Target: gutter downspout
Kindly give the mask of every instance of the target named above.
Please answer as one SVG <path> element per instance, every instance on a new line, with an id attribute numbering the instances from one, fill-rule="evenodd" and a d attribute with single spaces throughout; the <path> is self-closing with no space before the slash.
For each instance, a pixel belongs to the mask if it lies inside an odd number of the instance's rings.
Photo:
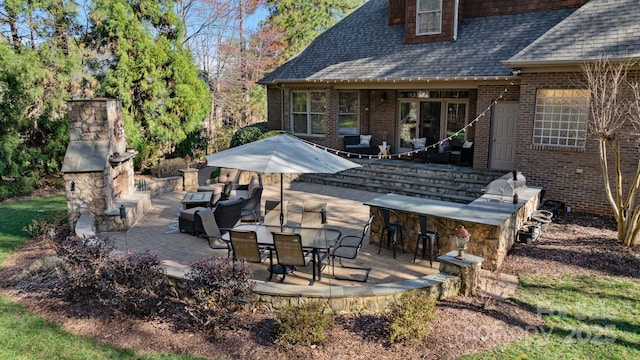
<path id="1" fill-rule="evenodd" d="M 453 27 L 454 25 L 453 32 L 453 41 L 455 41 L 457 40 L 458 32 L 458 28 L 459 4 L 459 0 L 455 0 L 454 5 L 454 22 Z"/>

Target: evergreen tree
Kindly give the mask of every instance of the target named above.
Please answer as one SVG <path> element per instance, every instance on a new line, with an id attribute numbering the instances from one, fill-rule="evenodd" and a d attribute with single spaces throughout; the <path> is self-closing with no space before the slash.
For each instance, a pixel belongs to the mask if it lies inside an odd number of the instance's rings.
<path id="1" fill-rule="evenodd" d="M 188 134 L 200 131 L 201 124 L 209 109 L 210 99 L 207 85 L 200 78 L 191 56 L 182 46 L 182 29 L 173 8 L 173 2 L 166 0 L 97 0 L 91 18 L 93 27 L 89 37 L 93 46 L 101 56 L 93 65 L 101 84 L 100 95 L 122 99 L 126 134 L 130 145 L 136 148 L 143 155 L 138 161 L 137 166 L 153 164 L 157 158 L 168 155 L 174 151 L 177 144 L 187 139 Z"/>
<path id="2" fill-rule="evenodd" d="M 1 13 L 11 15 L 0 19 L 0 26 L 8 28 L 10 36 L 0 38 L 0 174 L 5 181 L 0 182 L 0 197 L 31 194 L 38 179 L 49 179 L 59 172 L 68 140 L 67 102 L 74 93 L 91 92 L 92 78 L 83 72 L 81 48 L 71 38 L 77 31 L 75 3 L 65 0 L 19 1 L 4 2 Z"/>

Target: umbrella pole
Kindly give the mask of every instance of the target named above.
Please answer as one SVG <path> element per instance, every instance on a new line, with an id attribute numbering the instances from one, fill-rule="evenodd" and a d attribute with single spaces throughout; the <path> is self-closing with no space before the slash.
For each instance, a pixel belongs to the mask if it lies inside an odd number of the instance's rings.
<path id="1" fill-rule="evenodd" d="M 281 200 L 280 205 L 280 219 L 281 231 L 283 231 L 284 221 L 284 214 L 283 209 L 284 205 L 283 198 L 283 175 L 284 174 L 280 173 L 280 196 Z"/>

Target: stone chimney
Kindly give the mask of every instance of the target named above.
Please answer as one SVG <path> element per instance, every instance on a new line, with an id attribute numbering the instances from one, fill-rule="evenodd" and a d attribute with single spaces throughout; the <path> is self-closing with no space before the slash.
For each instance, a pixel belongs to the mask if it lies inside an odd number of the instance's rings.
<path id="1" fill-rule="evenodd" d="M 69 220 L 73 225 L 81 215 L 90 215 L 94 217 L 94 226 L 98 232 L 119 231 L 127 227 L 127 220 L 133 221 L 136 219 L 120 219 L 120 205 L 135 194 L 133 159 L 137 153 L 127 148 L 121 104 L 119 100 L 99 98 L 88 100 L 76 100 L 68 102 L 68 111 L 70 140 L 62 168 L 64 174 Z"/>

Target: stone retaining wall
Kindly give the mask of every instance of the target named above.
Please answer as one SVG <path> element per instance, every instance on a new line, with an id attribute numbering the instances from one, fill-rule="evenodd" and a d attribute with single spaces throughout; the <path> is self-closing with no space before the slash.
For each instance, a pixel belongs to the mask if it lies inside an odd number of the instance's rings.
<path id="1" fill-rule="evenodd" d="M 353 313 L 373 312 L 378 313 L 386 310 L 390 304 L 397 303 L 404 292 L 414 290 L 418 291 L 426 296 L 431 295 L 439 300 L 460 295 L 467 296 L 475 294 L 478 287 L 479 272 L 483 259 L 469 254 L 466 260 L 455 259 L 456 252 L 451 252 L 440 257 L 440 273 L 425 276 L 420 278 L 372 285 L 350 286 L 311 286 L 291 285 L 269 282 L 257 282 L 254 291 L 254 295 L 249 306 L 266 311 L 274 311 L 293 305 L 298 305 L 310 302 L 320 302 L 327 305 L 325 311 L 336 314 L 344 312 Z M 173 285 L 173 293 L 178 295 L 178 283 L 183 281 L 184 274 L 183 270 L 168 268 L 168 274 Z"/>
<path id="2" fill-rule="evenodd" d="M 183 176 L 172 176 L 174 177 L 160 178 L 156 178 L 152 180 L 146 179 L 137 179 L 136 183 L 139 188 L 138 190 L 149 191 L 152 197 L 171 192 L 178 192 L 183 191 L 184 187 L 184 181 Z"/>

